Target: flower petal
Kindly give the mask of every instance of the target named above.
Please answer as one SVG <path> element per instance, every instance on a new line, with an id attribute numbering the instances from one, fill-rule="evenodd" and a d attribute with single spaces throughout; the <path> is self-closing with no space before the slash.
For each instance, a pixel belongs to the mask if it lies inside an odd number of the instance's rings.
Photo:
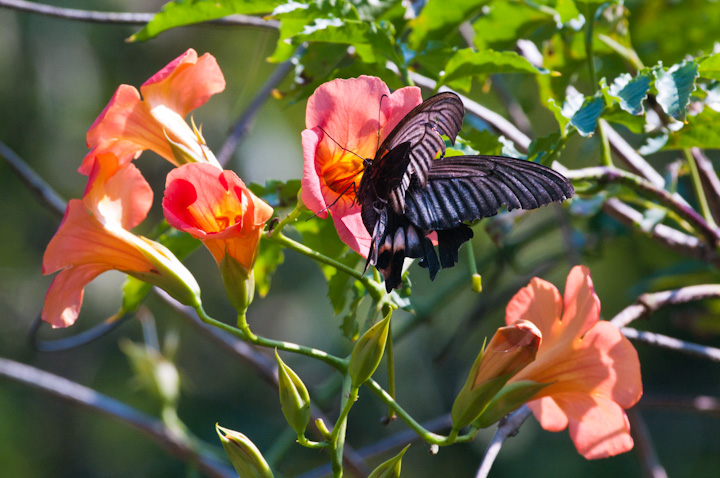
<path id="1" fill-rule="evenodd" d="M 600 301 L 594 291 L 593 285 L 589 269 L 584 266 L 575 266 L 571 270 L 567 278 L 564 296 L 564 303 L 563 322 L 568 329 L 565 333 L 575 336 L 581 336 L 597 323 L 599 319 L 600 309 Z"/>
<path id="2" fill-rule="evenodd" d="M 327 218 L 327 205 L 323 192 L 323 184 L 321 180 L 317 162 L 315 160 L 317 148 L 323 136 L 322 132 L 316 129 L 306 129 L 301 134 L 304 161 L 302 183 L 302 200 L 306 207 L 323 219 Z"/>
<path id="3" fill-rule="evenodd" d="M 93 264 L 88 264 L 80 266 L 73 266 L 61 271 L 53 280 L 46 294 L 44 305 L 41 316 L 43 321 L 50 323 L 53 328 L 57 328 L 70 326 L 76 321 L 82 304 L 85 286 L 100 274 L 111 268 Z"/>
<path id="4" fill-rule="evenodd" d="M 584 395 L 580 396 L 573 396 L 566 401 L 564 396 L 557 397 L 558 404 L 569 415 L 569 433 L 579 453 L 587 459 L 594 459 L 605 458 L 629 451 L 634 447 L 626 414 L 620 406 L 612 400 L 604 397 Z"/>
<path id="5" fill-rule="evenodd" d="M 541 425 L 543 429 L 553 432 L 559 432 L 565 429 L 568 424 L 568 418 L 564 411 L 559 407 L 552 397 L 544 397 L 527 403 L 528 407 L 531 409 L 535 417 Z"/>
<path id="6" fill-rule="evenodd" d="M 528 286 L 521 289 L 510 301 L 506 309 L 506 325 L 511 325 L 520 320 L 527 320 L 532 322 L 540 329 L 543 339 L 542 350 L 550 339 L 554 324 L 562 315 L 562 297 L 554 285 L 544 280 L 537 278 L 533 278 Z"/>
<path id="7" fill-rule="evenodd" d="M 207 53 L 198 59 L 197 54 L 194 49 L 189 49 L 174 60 L 144 83 L 141 87 L 142 94 L 146 102 L 153 107 L 159 104 L 166 106 L 184 118 L 189 112 L 205 104 L 211 96 L 224 90 L 226 85 L 224 77 L 214 57 Z"/>

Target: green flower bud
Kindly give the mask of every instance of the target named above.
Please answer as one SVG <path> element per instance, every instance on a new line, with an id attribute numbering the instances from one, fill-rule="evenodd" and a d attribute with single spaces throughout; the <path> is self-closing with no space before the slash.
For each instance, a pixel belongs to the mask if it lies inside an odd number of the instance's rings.
<path id="1" fill-rule="evenodd" d="M 367 478 L 397 478 L 400 476 L 401 468 L 401 461 L 404 454 L 411 445 L 407 445 L 399 454 L 379 465 Z"/>
<path id="2" fill-rule="evenodd" d="M 219 436 L 223 446 L 235 469 L 241 478 L 272 478 L 273 474 L 269 466 L 256 446 L 244 435 L 238 432 L 221 427 L 216 423 L 216 430 Z"/>
<path id="3" fill-rule="evenodd" d="M 476 273 L 472 275 L 472 288 L 473 292 L 480 293 L 482 290 L 482 277 L 480 274 Z"/>
<path id="4" fill-rule="evenodd" d="M 255 284 L 253 271 L 248 269 L 229 254 L 225 254 L 220 264 L 220 271 L 223 278 L 226 293 L 233 307 L 237 310 L 240 315 L 244 314 L 254 297 Z"/>
<path id="5" fill-rule="evenodd" d="M 349 375 L 352 381 L 352 387 L 357 388 L 370 378 L 378 366 L 382 358 L 389 333 L 391 310 L 384 319 L 373 326 L 364 333 L 357 341 L 351 355 L 348 370 Z"/>
<path id="6" fill-rule="evenodd" d="M 281 360 L 276 349 L 275 353 L 278 364 L 278 374 L 279 394 L 282 411 L 287 421 L 299 436 L 303 435 L 310 420 L 310 399 L 309 394 L 305 386 L 296 373 Z"/>

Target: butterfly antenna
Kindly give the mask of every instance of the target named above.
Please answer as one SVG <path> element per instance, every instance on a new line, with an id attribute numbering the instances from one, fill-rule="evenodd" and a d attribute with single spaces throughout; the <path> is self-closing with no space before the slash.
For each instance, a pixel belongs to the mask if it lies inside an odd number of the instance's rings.
<path id="1" fill-rule="evenodd" d="M 376 146 L 375 150 L 377 151 L 379 149 L 380 143 L 380 141 L 379 143 L 381 133 L 380 126 L 380 118 L 383 98 L 387 98 L 389 99 L 388 95 L 384 94 L 383 94 L 380 99 L 378 111 L 378 125 L 376 142 Z"/>
<path id="2" fill-rule="evenodd" d="M 317 127 L 329 138 L 341 149 L 346 152 L 350 153 L 356 156 L 361 159 L 365 164 L 366 160 L 366 159 L 361 156 L 353 151 L 346 148 L 341 145 L 321 127 L 319 126 Z"/>

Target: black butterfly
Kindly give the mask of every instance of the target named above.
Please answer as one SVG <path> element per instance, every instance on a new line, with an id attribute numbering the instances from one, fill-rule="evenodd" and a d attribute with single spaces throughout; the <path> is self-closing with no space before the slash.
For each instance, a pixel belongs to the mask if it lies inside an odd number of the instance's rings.
<path id="1" fill-rule="evenodd" d="M 497 156 L 461 156 L 445 157 L 445 143 L 441 135 L 448 137 L 453 143 L 462 126 L 464 107 L 459 97 L 449 91 L 430 97 L 406 115 L 381 144 L 372 161 L 368 161 L 356 192 L 356 202 L 360 204 L 363 223 L 372 238 L 365 268 L 372 264 L 384 275 L 387 292 L 400 287 L 403 262 L 406 257 L 421 258 L 420 265 L 428 269 L 432 281 L 440 268 L 452 267 L 457 261 L 460 246 L 474 236 L 472 230 L 464 223 L 495 215 L 503 204 L 510 210 L 518 208 L 531 209 L 571 197 L 575 192 L 569 180 L 554 170 L 529 161 Z M 426 237 L 432 231 L 437 231 L 439 260 L 431 241 Z"/>

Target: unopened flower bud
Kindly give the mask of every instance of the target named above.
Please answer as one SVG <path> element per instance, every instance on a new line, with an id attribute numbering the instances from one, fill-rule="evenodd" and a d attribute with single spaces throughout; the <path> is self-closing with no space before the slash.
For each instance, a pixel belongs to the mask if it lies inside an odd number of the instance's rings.
<path id="1" fill-rule="evenodd" d="M 382 358 L 389 333 L 391 311 L 384 319 L 373 326 L 364 333 L 357 341 L 351 355 L 348 370 L 349 375 L 352 381 L 352 386 L 357 388 L 370 378 L 378 366 Z"/>
<path id="2" fill-rule="evenodd" d="M 241 478 L 272 478 L 273 474 L 269 466 L 260 452 L 250 439 L 241 433 L 227 429 L 216 424 L 216 430 L 219 436 L 223 446 L 235 469 Z"/>
<path id="3" fill-rule="evenodd" d="M 278 376 L 279 394 L 282 411 L 287 421 L 297 434 L 299 436 L 303 435 L 310 420 L 310 398 L 306 387 L 297 374 L 281 360 L 276 349 L 275 353 L 278 364 Z"/>
<path id="4" fill-rule="evenodd" d="M 404 454 L 411 445 L 407 445 L 399 454 L 379 465 L 367 478 L 399 478 L 401 470 L 401 461 Z"/>
<path id="5" fill-rule="evenodd" d="M 227 253 L 220 263 L 220 270 L 223 280 L 226 292 L 231 304 L 240 314 L 244 314 L 254 297 L 255 284 L 253 271 L 247 269 L 244 265 Z"/>

